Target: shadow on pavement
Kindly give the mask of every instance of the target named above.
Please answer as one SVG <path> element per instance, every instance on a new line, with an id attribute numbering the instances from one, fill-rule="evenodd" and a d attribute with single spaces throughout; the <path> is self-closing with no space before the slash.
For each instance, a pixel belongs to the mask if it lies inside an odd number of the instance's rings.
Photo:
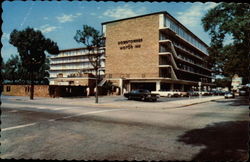
<path id="1" fill-rule="evenodd" d="M 229 105 L 230 106 L 249 106 L 249 101 L 247 97 L 248 96 L 238 96 L 234 99 L 230 99 L 220 100 L 214 100 L 211 102 L 222 103 L 227 103 L 228 101 Z"/>
<path id="2" fill-rule="evenodd" d="M 249 138 L 248 129 L 249 121 L 231 121 L 229 122 L 222 122 L 213 124 L 201 129 L 195 129 L 187 132 L 183 135 L 178 138 L 178 142 L 183 142 L 190 145 L 197 146 L 205 146 L 205 148 L 201 150 L 201 152 L 194 157 L 193 160 L 198 161 L 245 161 L 249 158 L 248 151 L 249 147 L 248 146 Z"/>

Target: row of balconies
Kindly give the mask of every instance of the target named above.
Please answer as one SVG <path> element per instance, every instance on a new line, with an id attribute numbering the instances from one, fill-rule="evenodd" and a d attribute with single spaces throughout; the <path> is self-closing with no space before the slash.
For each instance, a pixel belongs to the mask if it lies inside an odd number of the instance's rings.
<path id="1" fill-rule="evenodd" d="M 55 60 L 51 61 L 50 65 L 54 65 L 65 64 L 73 64 L 78 63 L 76 64 L 82 63 L 83 65 L 90 62 L 89 59 L 75 59 L 73 60 Z M 104 63 L 105 62 L 105 58 L 101 58 L 101 63 Z"/>
<path id="2" fill-rule="evenodd" d="M 175 32 L 168 28 L 162 28 L 164 29 L 160 29 L 160 39 L 165 39 L 163 38 L 167 39 L 174 40 L 172 39 L 178 40 L 189 46 L 191 48 L 195 50 L 201 54 L 204 55 L 208 56 L 209 55 L 191 43 L 185 39 L 183 38 Z M 171 38 L 168 36 L 171 36 L 175 38 Z"/>
<path id="3" fill-rule="evenodd" d="M 207 73 L 204 72 L 206 71 L 202 72 L 204 70 L 201 70 L 201 68 L 196 66 L 196 68 L 189 66 L 184 64 L 178 63 L 177 68 L 177 70 L 181 70 L 185 72 L 189 72 L 197 75 L 200 75 L 208 77 L 210 76 L 206 75 Z M 163 55 L 159 57 L 159 66 L 160 68 L 164 68 L 172 66 L 172 62 L 170 58 L 171 56 L 171 54 L 170 54 L 167 56 Z"/>
<path id="4" fill-rule="evenodd" d="M 182 50 L 183 51 L 187 54 L 196 58 L 197 59 L 202 60 L 200 61 L 205 61 L 203 60 L 205 59 L 196 54 L 191 50 L 183 46 L 182 46 L 179 44 L 171 40 L 171 41 L 176 48 L 177 46 L 177 48 Z M 158 42 L 162 43 L 166 42 L 167 44 L 171 42 L 168 40 L 161 40 Z M 165 50 L 160 49 L 160 52 L 167 52 L 170 50 L 166 48 Z"/>
<path id="5" fill-rule="evenodd" d="M 59 55 L 50 57 L 50 59 L 58 59 L 62 58 L 75 57 L 83 56 L 87 57 L 87 55 L 92 54 L 96 54 L 97 52 L 98 51 L 94 52 L 89 52 L 91 53 L 85 52 L 87 53 L 82 52 L 78 52 L 64 53 L 60 53 Z M 102 53 L 100 54 L 104 55 L 104 50 L 102 50 L 97 53 Z"/>
<path id="6" fill-rule="evenodd" d="M 200 68 L 202 68 L 208 71 L 212 71 L 211 70 L 207 68 L 204 64 L 206 64 L 203 60 L 203 64 L 199 63 L 198 62 L 188 58 L 184 56 L 177 53 L 177 59 L 178 59 L 184 62 Z M 163 56 L 164 54 L 167 55 L 171 55 L 172 53 L 172 52 L 169 47 L 168 50 L 166 47 L 167 51 L 166 49 L 167 52 L 164 53 L 162 52 L 158 54 Z"/>

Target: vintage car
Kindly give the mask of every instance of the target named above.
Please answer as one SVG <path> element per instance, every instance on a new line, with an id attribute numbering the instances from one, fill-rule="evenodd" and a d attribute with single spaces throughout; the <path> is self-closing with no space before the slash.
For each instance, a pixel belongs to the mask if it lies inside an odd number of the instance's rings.
<path id="1" fill-rule="evenodd" d="M 134 90 L 130 92 L 126 93 L 124 93 L 124 97 L 128 98 L 129 100 L 134 99 L 136 99 L 144 101 L 157 101 L 157 100 L 160 96 L 159 94 L 153 93 L 152 94 L 149 90 L 141 89 L 137 89 L 139 90 Z"/>
<path id="2" fill-rule="evenodd" d="M 166 91 L 160 90 L 158 91 L 152 91 L 152 93 L 158 93 L 160 96 L 165 97 L 182 97 L 187 95 L 187 93 L 183 92 L 178 91 L 180 90 Z"/>
<path id="3" fill-rule="evenodd" d="M 230 98 L 235 98 L 235 96 L 233 92 L 225 92 L 225 96 L 224 94 L 225 99 Z"/>

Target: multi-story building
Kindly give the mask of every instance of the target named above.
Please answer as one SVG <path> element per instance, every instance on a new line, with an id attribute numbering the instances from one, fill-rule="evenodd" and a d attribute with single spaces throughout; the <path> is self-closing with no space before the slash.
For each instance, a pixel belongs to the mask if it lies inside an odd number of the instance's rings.
<path id="1" fill-rule="evenodd" d="M 131 89 L 144 88 L 154 91 L 163 90 L 167 91 L 177 89 L 181 91 L 187 91 L 198 86 L 198 82 L 202 82 L 202 89 L 208 89 L 213 85 L 211 82 L 211 69 L 208 64 L 207 59 L 209 56 L 207 51 L 208 45 L 205 43 L 167 12 L 158 12 L 155 13 L 107 22 L 102 23 L 103 33 L 106 39 L 105 46 L 106 48 L 105 53 L 106 57 L 105 68 L 105 78 L 113 82 L 123 90 L 130 91 Z"/>
<path id="2" fill-rule="evenodd" d="M 100 49 L 99 51 L 95 50 L 95 51 L 91 53 L 85 48 L 76 48 L 70 49 L 61 50 L 59 54 L 55 56 L 50 57 L 50 66 L 49 75 L 50 73 L 49 83 L 51 87 L 55 87 L 54 90 L 56 96 L 71 95 L 83 95 L 87 93 L 89 87 L 89 93 L 92 93 L 94 91 L 95 83 L 95 71 L 89 59 L 92 55 L 96 55 L 96 53 L 101 54 L 100 59 L 100 63 L 101 67 L 98 71 L 101 78 L 104 76 L 105 59 L 104 52 L 104 48 Z"/>

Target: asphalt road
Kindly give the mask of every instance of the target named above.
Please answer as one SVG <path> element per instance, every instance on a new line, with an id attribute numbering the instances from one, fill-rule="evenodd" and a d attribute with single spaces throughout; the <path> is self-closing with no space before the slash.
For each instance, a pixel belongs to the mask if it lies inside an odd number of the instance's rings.
<path id="1" fill-rule="evenodd" d="M 70 160 L 147 160 L 211 160 L 236 161 L 234 160 L 244 161 L 248 159 L 248 132 L 249 112 L 247 101 L 241 98 L 233 99 L 225 99 L 174 109 L 132 109 L 108 107 L 101 107 L 72 105 L 63 103 L 45 103 L 26 102 L 15 100 L 8 101 L 3 98 L 1 121 L 1 159 L 8 159 L 12 158 L 19 159 L 56 159 L 61 160 L 65 159 Z"/>

